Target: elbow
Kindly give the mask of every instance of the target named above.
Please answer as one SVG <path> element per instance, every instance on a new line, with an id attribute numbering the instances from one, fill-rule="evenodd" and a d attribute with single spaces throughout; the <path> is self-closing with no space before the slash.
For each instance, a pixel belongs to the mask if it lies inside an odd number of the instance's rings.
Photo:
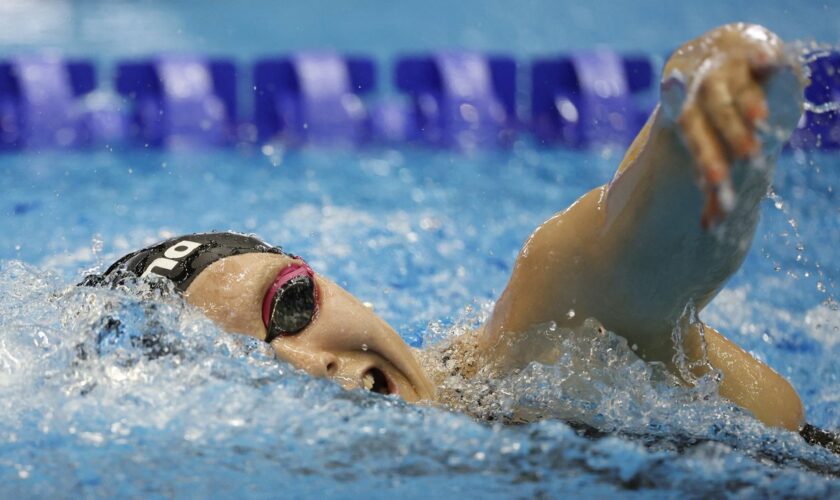
<path id="1" fill-rule="evenodd" d="M 798 394 L 789 382 L 780 377 L 779 411 L 775 422 L 771 424 L 791 431 L 798 432 L 802 427 L 805 422 L 805 416 L 804 407 Z"/>
<path id="2" fill-rule="evenodd" d="M 804 409 L 801 399 L 791 384 L 777 373 L 771 375 L 777 380 L 772 380 L 760 398 L 761 403 L 752 409 L 756 417 L 768 426 L 783 428 L 797 433 L 804 425 Z"/>

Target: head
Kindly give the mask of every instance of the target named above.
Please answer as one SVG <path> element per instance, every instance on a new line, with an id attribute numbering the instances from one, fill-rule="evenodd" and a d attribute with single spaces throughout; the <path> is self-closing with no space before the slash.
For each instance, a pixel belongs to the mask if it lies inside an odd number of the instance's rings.
<path id="1" fill-rule="evenodd" d="M 360 388 L 388 394 L 396 394 L 410 402 L 434 398 L 434 389 L 409 348 L 394 330 L 368 307 L 334 282 L 314 271 L 299 257 L 288 254 L 255 238 L 233 233 L 208 233 L 177 237 L 123 257 L 106 271 L 105 277 L 126 272 L 139 276 L 170 280 L 189 303 L 197 307 L 226 331 L 248 335 L 269 343 L 278 357 L 315 376 L 331 378 L 347 389 Z"/>

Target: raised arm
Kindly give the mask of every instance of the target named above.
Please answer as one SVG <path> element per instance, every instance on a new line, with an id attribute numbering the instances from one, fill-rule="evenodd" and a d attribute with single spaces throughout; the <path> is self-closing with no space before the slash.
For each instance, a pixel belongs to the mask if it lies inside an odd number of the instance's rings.
<path id="1" fill-rule="evenodd" d="M 637 345 L 642 358 L 670 363 L 675 352 L 669 335 L 688 304 L 701 311 L 739 266 L 747 253 L 758 220 L 759 204 L 771 180 L 776 155 L 799 118 L 803 87 L 796 63 L 788 59 L 780 39 L 760 26 L 738 24 L 721 27 L 685 44 L 668 60 L 661 85 L 663 99 L 629 149 L 611 183 L 593 190 L 540 226 L 527 240 L 515 264 L 513 274 L 481 336 L 480 349 L 502 366 L 514 366 L 529 361 L 515 348 L 535 325 L 552 322 L 562 327 L 574 327 L 590 316 Z M 749 407 L 745 398 L 737 402 Z M 513 335 L 520 341 L 508 342 Z"/>

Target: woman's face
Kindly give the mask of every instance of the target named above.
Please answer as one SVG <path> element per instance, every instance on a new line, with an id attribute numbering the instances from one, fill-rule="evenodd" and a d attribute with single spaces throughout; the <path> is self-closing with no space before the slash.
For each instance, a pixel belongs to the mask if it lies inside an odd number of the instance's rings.
<path id="1" fill-rule="evenodd" d="M 347 389 L 362 388 L 376 392 L 398 395 L 409 402 L 434 398 L 434 389 L 408 347 L 391 327 L 353 296 L 330 280 L 314 273 L 313 279 L 316 301 L 315 315 L 305 327 L 296 333 L 282 333 L 270 342 L 277 356 L 314 375 L 331 378 Z M 284 271 L 303 264 L 302 260 L 276 254 L 251 253 L 224 258 L 210 265 L 191 283 L 185 295 L 188 302 L 200 308 L 213 320 L 228 331 L 245 334 L 265 341 L 269 333 L 264 322 L 263 305 L 271 302 L 273 285 L 282 283 Z"/>

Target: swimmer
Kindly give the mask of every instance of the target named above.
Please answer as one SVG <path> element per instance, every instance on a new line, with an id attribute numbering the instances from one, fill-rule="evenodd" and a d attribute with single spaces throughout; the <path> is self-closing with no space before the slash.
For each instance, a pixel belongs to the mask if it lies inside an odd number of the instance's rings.
<path id="1" fill-rule="evenodd" d="M 472 358 L 500 373 L 523 367 L 535 359 L 535 326 L 550 324 L 572 331 L 590 317 L 627 339 L 645 361 L 663 363 L 687 383 L 713 369 L 721 374 L 720 395 L 745 408 L 764 424 L 800 432 L 812 443 L 831 436 L 805 424 L 801 399 L 787 380 L 687 311 L 701 312 L 745 259 L 758 221 L 759 205 L 771 182 L 775 159 L 801 114 L 804 81 L 798 63 L 785 52 L 781 39 L 761 26 L 743 24 L 725 25 L 681 46 L 665 65 L 661 86 L 662 100 L 628 150 L 612 181 L 589 192 L 537 228 L 526 241 L 514 265 L 512 275 L 488 320 L 471 341 L 452 344 L 471 351 Z M 311 374 L 336 380 L 341 386 L 397 395 L 409 402 L 436 400 L 436 388 L 414 354 L 395 331 L 363 303 L 300 258 L 252 237 L 228 232 L 179 236 L 121 258 L 102 275 L 88 277 L 83 284 L 102 285 L 130 276 L 168 278 L 185 299 L 227 331 L 248 335 L 269 343 L 278 357 Z M 679 327 L 681 332 L 676 346 L 671 334 Z M 683 352 L 684 360 L 675 362 L 675 352 Z"/>

